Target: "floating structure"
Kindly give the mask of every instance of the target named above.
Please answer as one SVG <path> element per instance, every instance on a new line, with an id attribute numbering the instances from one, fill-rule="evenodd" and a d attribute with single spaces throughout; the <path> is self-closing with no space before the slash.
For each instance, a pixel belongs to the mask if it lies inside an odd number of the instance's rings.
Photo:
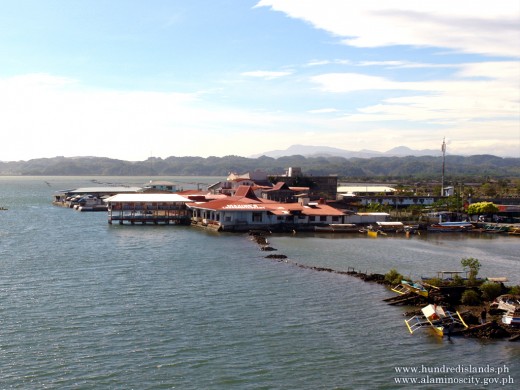
<path id="1" fill-rule="evenodd" d="M 186 204 L 193 201 L 179 194 L 155 193 L 137 193 L 135 194 L 118 194 L 105 199 L 108 209 L 108 223 L 111 224 L 115 221 L 122 225 L 125 221 L 131 224 L 139 223 L 144 224 L 150 223 L 155 224 L 190 224 L 191 212 L 187 209 Z"/>
<path id="2" fill-rule="evenodd" d="M 142 191 L 142 187 L 116 186 L 100 186 L 96 187 L 85 187 L 74 189 L 63 190 L 56 192 L 53 196 L 53 205 L 70 208 L 80 211 L 107 211 L 107 206 L 104 202 L 104 199 L 117 194 L 136 193 Z"/>
<path id="3" fill-rule="evenodd" d="M 234 195 L 208 201 L 195 202 L 188 205 L 192 212 L 192 224 L 220 231 L 248 231 L 254 229 L 277 231 L 288 231 L 303 230 L 314 231 L 314 227 L 328 224 L 343 223 L 346 216 L 344 212 L 327 205 L 324 201 L 312 202 L 306 197 L 301 197 L 297 203 L 284 203 L 258 198 L 251 186 L 238 186 Z"/>

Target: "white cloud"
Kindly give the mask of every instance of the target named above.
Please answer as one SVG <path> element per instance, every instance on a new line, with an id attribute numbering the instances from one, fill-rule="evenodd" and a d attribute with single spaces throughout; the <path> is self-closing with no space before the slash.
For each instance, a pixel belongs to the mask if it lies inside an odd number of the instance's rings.
<path id="1" fill-rule="evenodd" d="M 408 45 L 422 47 L 441 47 L 467 53 L 519 57 L 520 3 L 516 0 L 504 0 L 492 2 L 485 0 L 448 0 L 426 1 L 398 0 L 388 1 L 372 0 L 356 1 L 334 0 L 260 0 L 256 7 L 265 6 L 284 13 L 293 18 L 301 19 L 342 39 L 345 44 L 360 47 L 378 47 L 396 45 Z"/>
<path id="2" fill-rule="evenodd" d="M 266 80 L 271 80 L 287 76 L 292 74 L 292 72 L 286 71 L 262 71 L 258 70 L 260 71 L 254 71 L 244 72 L 240 74 L 243 76 L 252 77 L 265 79 Z"/>
<path id="3" fill-rule="evenodd" d="M 313 67 L 314 66 L 319 66 L 328 65 L 332 63 L 332 61 L 326 60 L 312 60 L 308 62 L 307 63 L 305 66 Z"/>
<path id="4" fill-rule="evenodd" d="M 358 108 L 358 113 L 349 117 L 350 121 L 381 121 L 390 120 L 450 123 L 467 121 L 492 120 L 506 117 L 518 125 L 520 110 L 518 87 L 520 83 L 520 76 L 517 62 L 489 62 L 491 63 L 462 64 L 454 79 L 417 82 L 398 82 L 381 77 L 350 73 L 332 73 L 312 77 L 311 81 L 319 85 L 323 91 L 337 93 L 346 93 L 365 90 L 388 90 L 421 92 L 408 96 L 396 97 L 384 99 L 381 103 L 371 106 Z"/>
<path id="5" fill-rule="evenodd" d="M 426 63 L 415 62 L 405 61 L 389 60 L 387 61 L 361 61 L 355 64 L 357 66 L 364 67 L 366 66 L 381 67 L 393 69 L 431 68 L 441 68 L 445 69 L 450 68 L 457 68 L 460 66 L 457 64 L 446 64 L 442 63 L 438 64 Z"/>
<path id="6" fill-rule="evenodd" d="M 407 88 L 404 83 L 399 83 L 388 80 L 382 77 L 374 76 L 370 76 L 358 73 L 329 73 L 310 77 L 311 82 L 318 84 L 323 91 L 337 93 L 342 93 L 365 90 L 405 89 L 413 89 L 410 84 Z"/>
<path id="7" fill-rule="evenodd" d="M 314 114 L 321 114 L 334 113 L 340 111 L 334 108 L 324 108 L 322 109 L 318 109 L 310 110 L 309 113 Z"/>

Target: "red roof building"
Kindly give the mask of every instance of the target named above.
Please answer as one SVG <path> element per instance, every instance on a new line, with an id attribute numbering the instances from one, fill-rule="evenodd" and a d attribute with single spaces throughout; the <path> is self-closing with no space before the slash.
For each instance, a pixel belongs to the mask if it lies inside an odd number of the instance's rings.
<path id="1" fill-rule="evenodd" d="M 193 212 L 192 221 L 196 224 L 213 228 L 217 230 L 234 231 L 247 231 L 253 229 L 288 230 L 313 230 L 314 226 L 333 223 L 344 223 L 345 213 L 322 202 L 309 203 L 307 198 L 303 198 L 299 202 L 285 203 L 258 198 L 251 187 L 245 186 L 238 186 L 234 196 L 205 202 L 194 202 L 187 205 Z"/>

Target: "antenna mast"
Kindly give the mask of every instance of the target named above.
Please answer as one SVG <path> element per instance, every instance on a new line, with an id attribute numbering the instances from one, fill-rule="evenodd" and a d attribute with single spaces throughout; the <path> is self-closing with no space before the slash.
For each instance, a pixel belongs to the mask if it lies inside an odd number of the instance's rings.
<path id="1" fill-rule="evenodd" d="M 441 190 L 441 196 L 444 196 L 444 184 L 445 166 L 445 157 L 446 147 L 445 138 L 444 136 L 441 149 L 443 154 L 442 171 Z"/>

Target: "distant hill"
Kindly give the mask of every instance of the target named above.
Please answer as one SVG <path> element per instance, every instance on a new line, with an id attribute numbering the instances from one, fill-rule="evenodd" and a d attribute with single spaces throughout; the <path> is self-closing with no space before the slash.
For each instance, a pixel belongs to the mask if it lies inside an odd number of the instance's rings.
<path id="1" fill-rule="evenodd" d="M 305 174 L 314 176 L 331 175 L 352 179 L 412 179 L 423 180 L 430 179 L 439 180 L 441 175 L 442 156 L 371 157 L 371 158 L 327 156 L 306 157 L 300 154 L 276 158 L 265 156 L 250 158 L 238 156 L 212 157 L 186 157 L 150 158 L 144 161 L 133 162 L 99 157 L 61 157 L 34 159 L 28 161 L 0 162 L 0 175 L 78 176 L 227 176 L 230 172 L 243 173 L 259 169 L 273 175 L 284 174 L 287 167 L 300 167 Z M 446 179 L 463 181 L 482 180 L 489 178 L 520 178 L 520 158 L 505 158 L 489 155 L 461 156 L 446 156 Z"/>
<path id="2" fill-rule="evenodd" d="M 364 158 L 381 157 L 414 156 L 438 156 L 442 155 L 441 149 L 437 150 L 426 149 L 422 150 L 414 150 L 404 146 L 396 147 L 385 152 L 381 152 L 370 150 L 351 151 L 343 149 L 325 146 L 320 146 L 300 145 L 296 144 L 291 146 L 284 150 L 274 150 L 251 156 L 251 158 L 257 158 L 263 155 L 269 157 L 276 158 L 295 155 L 302 155 L 306 157 L 334 156 L 348 158 Z"/>

